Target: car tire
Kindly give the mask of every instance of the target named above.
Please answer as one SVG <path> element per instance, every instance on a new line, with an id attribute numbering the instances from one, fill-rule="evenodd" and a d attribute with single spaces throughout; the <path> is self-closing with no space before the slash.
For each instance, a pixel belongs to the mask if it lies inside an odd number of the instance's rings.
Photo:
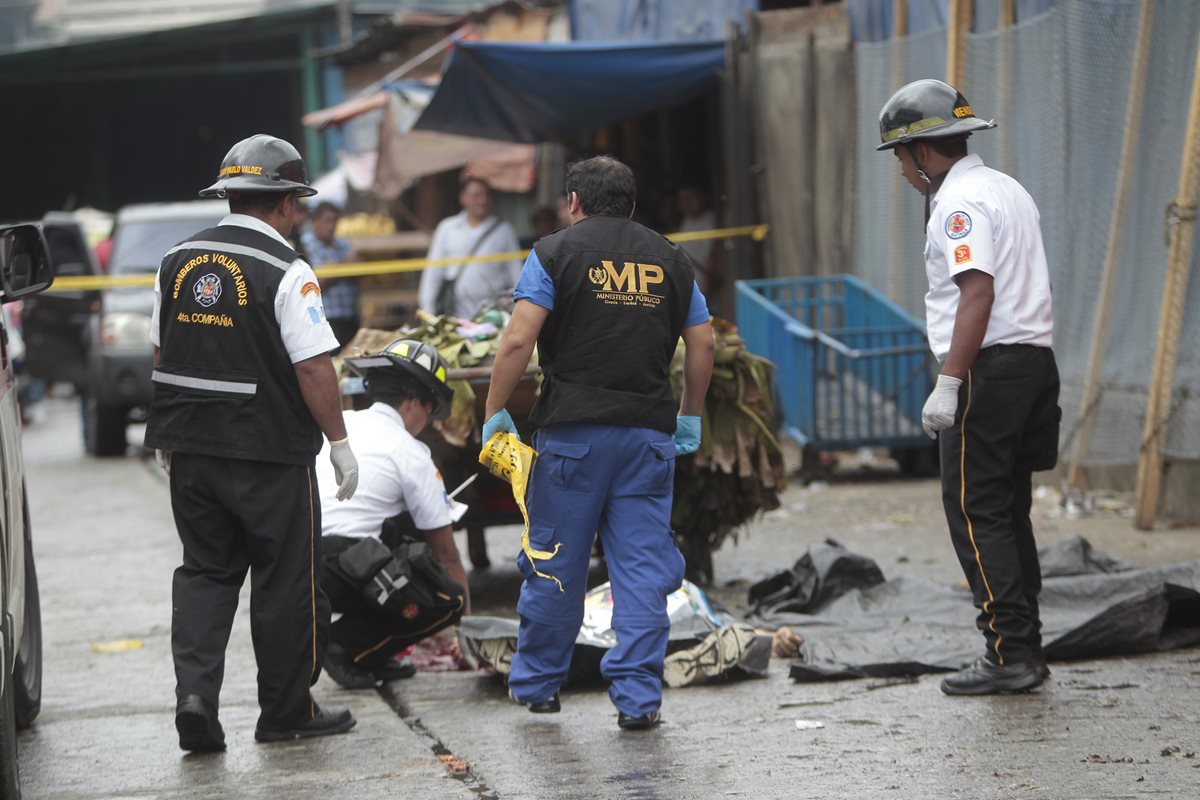
<path id="1" fill-rule="evenodd" d="M 32 539 L 28 516 L 28 506 L 26 502 L 25 521 L 25 606 L 22 636 L 15 655 L 12 681 L 15 724 L 18 730 L 30 727 L 40 712 L 42 696 L 43 647 L 39 589 L 32 547 Z"/>
<path id="2" fill-rule="evenodd" d="M 124 455 L 127 448 L 126 434 L 127 410 L 122 407 L 114 407 L 102 405 L 93 398 L 89 397 L 86 402 L 85 413 L 87 417 L 85 427 L 86 449 L 89 454 L 98 457 L 111 457 Z"/>

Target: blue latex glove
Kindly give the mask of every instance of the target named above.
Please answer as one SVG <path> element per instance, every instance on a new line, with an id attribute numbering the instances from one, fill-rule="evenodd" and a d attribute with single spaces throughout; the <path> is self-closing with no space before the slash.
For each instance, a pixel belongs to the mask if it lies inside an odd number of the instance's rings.
<path id="1" fill-rule="evenodd" d="M 677 416 L 677 427 L 672 439 L 675 446 L 677 456 L 696 452 L 699 448 L 701 441 L 701 416 Z"/>
<path id="2" fill-rule="evenodd" d="M 510 432 L 517 435 L 518 440 L 520 440 L 519 434 L 513 421 L 506 409 L 501 409 L 485 422 L 482 431 L 482 441 L 485 446 L 492 436 L 498 432 Z"/>

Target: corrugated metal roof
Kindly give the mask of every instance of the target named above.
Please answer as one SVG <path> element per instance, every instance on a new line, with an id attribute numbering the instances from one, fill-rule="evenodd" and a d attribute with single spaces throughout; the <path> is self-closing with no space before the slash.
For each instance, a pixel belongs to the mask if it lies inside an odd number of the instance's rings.
<path id="1" fill-rule="evenodd" d="M 182 0 L 42 0 L 37 19 L 49 32 L 52 40 L 59 43 L 83 41 L 195 26 L 224 20 L 255 17 L 261 14 L 334 5 L 334 0 L 205 0 L 201 3 Z"/>

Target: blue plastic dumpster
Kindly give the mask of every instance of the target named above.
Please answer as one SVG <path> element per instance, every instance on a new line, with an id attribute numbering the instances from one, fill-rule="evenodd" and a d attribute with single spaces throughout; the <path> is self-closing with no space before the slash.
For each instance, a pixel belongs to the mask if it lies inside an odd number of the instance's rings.
<path id="1" fill-rule="evenodd" d="M 737 281 L 736 306 L 738 327 L 749 351 L 776 364 L 775 383 L 783 431 L 805 447 L 817 450 L 841 450 L 862 447 L 929 448 L 931 442 L 921 429 L 921 409 L 932 385 L 933 363 L 923 325 L 888 299 L 851 275 Z"/>

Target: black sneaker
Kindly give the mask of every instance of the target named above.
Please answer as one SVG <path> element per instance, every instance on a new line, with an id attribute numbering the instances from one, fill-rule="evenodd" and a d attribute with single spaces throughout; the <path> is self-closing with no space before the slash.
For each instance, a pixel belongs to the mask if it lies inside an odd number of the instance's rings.
<path id="1" fill-rule="evenodd" d="M 1000 665 L 982 656 L 970 666 L 943 679 L 940 689 L 947 695 L 986 695 L 1028 691 L 1042 684 L 1049 669 L 1034 661 L 1021 661 Z"/>
<path id="2" fill-rule="evenodd" d="M 323 662 L 323 669 L 338 685 L 345 689 L 370 689 L 376 687 L 378 680 L 371 672 L 357 666 L 348 652 L 338 645 L 330 641 Z"/>
<path id="3" fill-rule="evenodd" d="M 349 709 L 342 708 L 332 709 L 323 709 L 318 707 L 316 717 L 292 728 L 282 729 L 265 729 L 257 726 L 255 733 L 255 739 L 260 742 L 275 742 L 330 735 L 347 732 L 355 726 L 356 721 Z"/>
<path id="4" fill-rule="evenodd" d="M 527 702 L 520 699 L 515 696 L 510 689 L 509 696 L 512 701 L 520 705 L 526 706 L 531 713 L 543 714 L 552 713 L 558 713 L 562 710 L 559 695 L 557 692 L 547 700 L 536 702 Z"/>
<path id="5" fill-rule="evenodd" d="M 633 716 L 619 711 L 618 722 L 618 726 L 623 730 L 645 730 L 656 726 L 661 723 L 661 716 L 659 711 L 655 711 L 639 716 Z"/>
<path id="6" fill-rule="evenodd" d="M 189 694 L 178 699 L 175 720 L 181 749 L 192 752 L 217 752 L 226 750 L 224 733 L 217 716 L 217 708 L 199 695 Z"/>

